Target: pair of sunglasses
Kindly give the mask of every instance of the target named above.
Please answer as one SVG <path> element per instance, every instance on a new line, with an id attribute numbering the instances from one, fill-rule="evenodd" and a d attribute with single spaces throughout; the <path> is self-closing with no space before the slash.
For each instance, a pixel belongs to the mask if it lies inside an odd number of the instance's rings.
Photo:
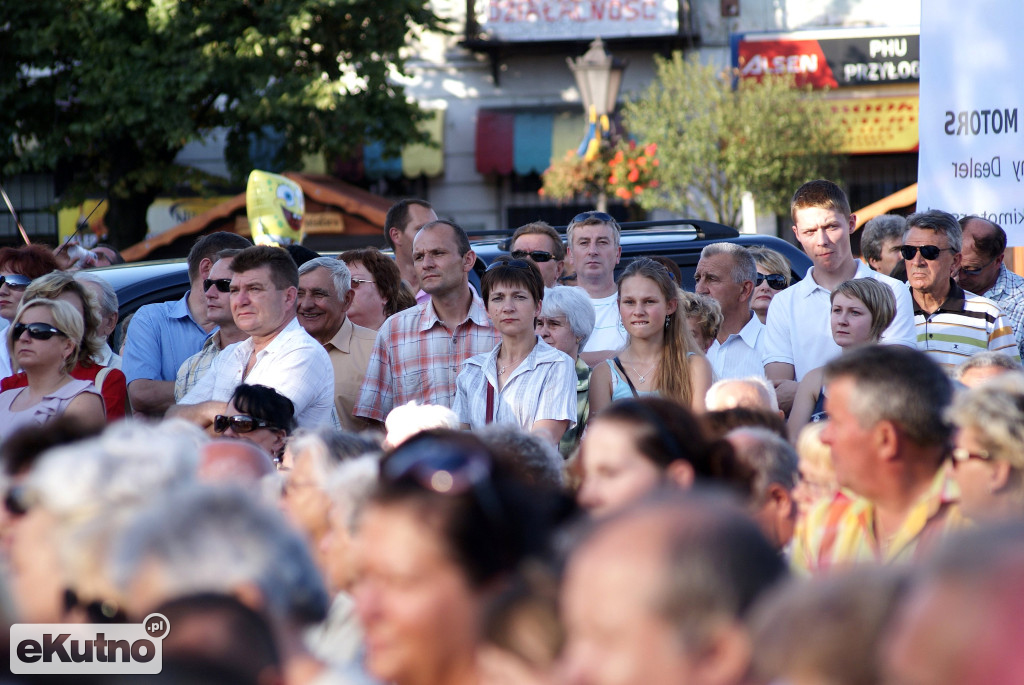
<path id="1" fill-rule="evenodd" d="M 595 220 L 608 223 L 617 223 L 611 215 L 604 212 L 596 211 L 589 211 L 578 214 L 572 219 L 571 224 L 579 223 L 590 220 Z"/>
<path id="2" fill-rule="evenodd" d="M 784 290 L 788 287 L 784 276 L 779 274 L 767 274 L 767 275 L 758 273 L 756 277 L 755 286 L 760 286 L 763 282 L 767 282 L 769 288 L 778 291 Z"/>
<path id="3" fill-rule="evenodd" d="M 231 278 L 223 278 L 221 279 L 204 279 L 203 284 L 204 292 L 208 291 L 211 287 L 216 287 L 217 290 L 222 293 L 228 293 L 230 290 Z"/>
<path id="4" fill-rule="evenodd" d="M 988 452 L 983 450 L 975 453 L 963 448 L 956 448 L 951 451 L 951 455 L 953 459 L 953 464 L 963 463 L 973 459 L 985 461 L 992 459 L 992 455 Z"/>
<path id="5" fill-rule="evenodd" d="M 900 252 L 904 260 L 910 260 L 914 259 L 919 251 L 924 259 L 931 261 L 936 260 L 942 252 L 948 250 L 952 252 L 952 248 L 943 248 L 933 245 L 923 245 L 919 246 L 911 245 L 901 245 Z"/>
<path id="6" fill-rule="evenodd" d="M 214 418 L 213 427 L 216 433 L 222 433 L 230 427 L 235 433 L 242 434 L 248 433 L 261 428 L 278 429 L 275 425 L 267 421 L 246 415 L 235 415 L 230 417 L 223 415 L 216 415 Z"/>
<path id="7" fill-rule="evenodd" d="M 522 259 L 507 259 L 499 257 L 487 267 L 486 271 L 490 271 L 493 269 L 500 267 L 506 267 L 529 271 L 532 267 L 528 262 Z"/>
<path id="8" fill-rule="evenodd" d="M 4 508 L 9 515 L 18 517 L 27 514 L 33 505 L 33 499 L 32 495 L 25 485 L 13 485 L 4 496 L 3 503 Z"/>
<path id="9" fill-rule="evenodd" d="M 11 274 L 6 276 L 0 275 L 0 286 L 7 285 L 10 289 L 23 290 L 30 284 L 32 279 L 19 274 Z"/>
<path id="10" fill-rule="evenodd" d="M 87 602 L 80 598 L 75 590 L 65 587 L 63 601 L 65 614 L 79 607 L 84 612 L 91 624 L 107 624 L 128 623 L 128 617 L 116 602 L 107 600 L 95 600 Z"/>
<path id="11" fill-rule="evenodd" d="M 54 327 L 44 323 L 38 322 L 26 324 L 20 322 L 12 325 L 12 340 L 19 340 L 26 331 L 31 339 L 38 340 L 49 340 L 55 335 L 59 335 L 63 337 L 68 337 L 65 333 Z"/>
<path id="12" fill-rule="evenodd" d="M 359 289 L 360 284 L 367 283 L 372 284 L 376 282 L 374 280 L 364 279 L 358 279 L 353 277 L 351 280 L 351 284 L 352 289 Z"/>
<path id="13" fill-rule="evenodd" d="M 528 258 L 535 262 L 540 263 L 547 262 L 555 258 L 552 253 L 538 250 L 534 251 L 515 250 L 511 252 L 512 258 L 516 260 L 524 260 Z"/>

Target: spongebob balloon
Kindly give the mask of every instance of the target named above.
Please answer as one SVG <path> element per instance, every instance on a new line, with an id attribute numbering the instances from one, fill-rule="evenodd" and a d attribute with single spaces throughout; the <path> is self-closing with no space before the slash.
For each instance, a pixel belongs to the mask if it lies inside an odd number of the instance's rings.
<path id="1" fill-rule="evenodd" d="M 301 230 L 304 211 L 304 198 L 302 190 L 297 183 L 283 176 L 254 169 L 249 175 L 246 193 L 247 214 L 253 242 L 258 245 L 284 246 L 300 243 L 303 236 Z"/>

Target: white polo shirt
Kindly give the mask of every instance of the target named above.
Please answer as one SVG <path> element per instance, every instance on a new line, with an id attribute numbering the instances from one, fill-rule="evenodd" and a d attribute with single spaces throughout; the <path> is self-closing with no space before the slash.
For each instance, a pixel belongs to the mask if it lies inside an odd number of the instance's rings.
<path id="1" fill-rule="evenodd" d="M 777 294 L 769 306 L 764 339 L 764 364 L 779 362 L 794 365 L 796 381 L 801 380 L 807 372 L 824 364 L 841 353 L 841 349 L 834 341 L 830 328 L 831 292 L 814 281 L 812 267 L 801 281 Z M 904 283 L 871 269 L 860 260 L 856 260 L 857 268 L 854 278 L 873 278 L 886 284 L 892 289 L 896 299 L 896 315 L 889 327 L 884 331 L 880 341 L 885 344 L 898 344 L 917 349 L 913 301 L 908 287 Z"/>
<path id="2" fill-rule="evenodd" d="M 712 343 L 706 354 L 717 380 L 747 378 L 754 376 L 764 377 L 763 361 L 764 355 L 764 325 L 751 311 L 751 318 L 739 332 L 728 336 L 724 343 L 720 343 L 717 339 Z"/>

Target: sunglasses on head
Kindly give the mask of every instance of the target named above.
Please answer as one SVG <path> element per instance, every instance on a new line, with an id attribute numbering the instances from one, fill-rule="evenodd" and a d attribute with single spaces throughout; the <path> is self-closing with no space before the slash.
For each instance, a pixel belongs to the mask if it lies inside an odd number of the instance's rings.
<path id="1" fill-rule="evenodd" d="M 924 259 L 931 261 L 936 260 L 942 252 L 948 250 L 953 252 L 952 248 L 943 248 L 933 245 L 923 245 L 919 246 L 911 245 L 901 245 L 900 252 L 904 260 L 910 260 L 914 259 L 919 251 Z"/>
<path id="2" fill-rule="evenodd" d="M 55 335 L 59 335 L 63 337 L 68 337 L 65 333 L 54 327 L 44 323 L 38 322 L 26 324 L 20 322 L 12 325 L 12 340 L 18 340 L 27 331 L 31 339 L 40 340 L 49 340 Z"/>
<path id="3" fill-rule="evenodd" d="M 976 452 L 972 452 L 963 448 L 954 448 L 951 453 L 954 465 L 966 462 L 972 459 L 986 461 L 991 459 L 992 457 L 990 453 L 984 450 Z"/>
<path id="4" fill-rule="evenodd" d="M 552 253 L 538 250 L 534 251 L 515 250 L 510 253 L 513 259 L 520 260 L 524 260 L 528 258 L 535 262 L 541 263 L 550 261 L 555 257 Z"/>
<path id="5" fill-rule="evenodd" d="M 7 285 L 10 289 L 24 290 L 30 284 L 32 279 L 19 274 L 11 274 L 6 276 L 0 275 L 0 286 Z"/>
<path id="6" fill-rule="evenodd" d="M 781 291 L 788 287 L 784 276 L 779 274 L 762 274 L 758 273 L 756 277 L 755 286 L 759 286 L 766 281 L 770 289 Z"/>
<path id="7" fill-rule="evenodd" d="M 525 270 L 529 271 L 531 269 L 531 265 L 526 261 L 521 259 L 500 259 L 491 263 L 485 271 L 490 271 L 495 268 L 502 267 L 508 267 L 516 269 Z"/>
<path id="8" fill-rule="evenodd" d="M 25 485 L 13 485 L 6 493 L 3 500 L 3 505 L 8 514 L 12 516 L 22 516 L 28 513 L 33 504 L 33 499 L 30 492 Z"/>
<path id="9" fill-rule="evenodd" d="M 604 212 L 596 211 L 589 211 L 578 214 L 574 217 L 571 222 L 573 224 L 584 222 L 590 220 L 595 220 L 610 223 L 616 223 L 614 218 L 611 215 Z"/>
<path id="10" fill-rule="evenodd" d="M 84 601 L 73 589 L 66 588 L 64 592 L 64 609 L 66 614 L 77 608 L 82 610 L 88 618 L 89 623 L 96 624 L 106 624 L 127 623 L 128 617 L 116 602 L 105 600 Z"/>
<path id="11" fill-rule="evenodd" d="M 231 278 L 223 278 L 221 279 L 205 279 L 203 282 L 204 292 L 208 291 L 211 287 L 216 287 L 217 290 L 222 293 L 228 293 L 230 290 Z"/>
<path id="12" fill-rule="evenodd" d="M 246 415 L 235 415 L 230 417 L 223 415 L 216 415 L 214 418 L 213 427 L 216 433 L 222 433 L 230 427 L 235 433 L 241 434 L 248 433 L 261 428 L 278 429 L 273 424 L 267 421 Z"/>
<path id="13" fill-rule="evenodd" d="M 360 284 L 367 283 L 372 284 L 376 282 L 374 280 L 364 279 L 358 279 L 353 277 L 351 280 L 351 286 L 354 290 L 359 288 Z"/>

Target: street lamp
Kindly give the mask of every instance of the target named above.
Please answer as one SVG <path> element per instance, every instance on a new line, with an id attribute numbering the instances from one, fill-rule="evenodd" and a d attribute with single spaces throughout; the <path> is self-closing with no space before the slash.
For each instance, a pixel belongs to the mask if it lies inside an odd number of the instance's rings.
<path id="1" fill-rule="evenodd" d="M 567 58 L 567 63 L 575 78 L 581 97 L 588 123 L 587 133 L 581 148 L 581 156 L 588 148 L 597 152 L 609 131 L 609 115 L 614 112 L 622 80 L 623 73 L 627 65 L 625 61 L 615 58 L 606 51 L 602 39 L 598 36 L 590 45 L 586 53 L 577 59 Z M 607 197 L 603 190 L 598 195 L 596 208 L 600 211 L 607 211 Z"/>

